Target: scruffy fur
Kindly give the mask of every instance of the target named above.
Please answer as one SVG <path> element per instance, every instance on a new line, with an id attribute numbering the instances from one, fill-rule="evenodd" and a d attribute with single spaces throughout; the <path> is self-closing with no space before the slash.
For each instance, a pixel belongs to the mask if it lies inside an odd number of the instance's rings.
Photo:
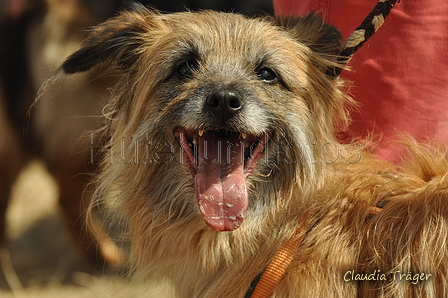
<path id="1" fill-rule="evenodd" d="M 119 79 L 105 113 L 109 123 L 101 132 L 109 138 L 93 204 L 113 216 L 116 240 L 129 245 L 129 268 L 136 276 L 169 278 L 179 297 L 244 297 L 252 281 L 264 270 L 279 247 L 303 224 L 308 231 L 285 275 L 276 288 L 273 297 L 448 297 L 448 203 L 448 165 L 443 148 L 420 145 L 408 138 L 404 143 L 409 150 L 402 165 L 398 166 L 377 160 L 364 149 L 353 144 L 338 144 L 334 135 L 348 123 L 347 109 L 352 102 L 342 90 L 346 82 L 329 75 L 331 69 L 342 67 L 336 58 L 344 42 L 338 31 L 315 16 L 274 20 L 263 18 L 252 19 L 236 14 L 207 11 L 196 13 L 189 12 L 163 15 L 140 6 L 136 6 L 93 29 L 82 48 L 69 57 L 60 68 L 67 74 L 86 71 L 96 66 L 119 75 Z M 217 131 L 244 133 L 254 147 L 265 137 L 270 138 L 247 181 L 248 205 L 243 221 L 230 227 L 206 222 L 197 201 L 193 172 L 182 149 L 182 133 L 186 133 L 189 144 L 202 129 L 208 139 Z M 230 115 L 215 114 L 210 95 L 225 89 L 219 96 L 238 101 L 231 104 Z M 355 274 L 375 274 L 379 276 L 367 281 L 356 281 Z M 426 274 L 415 283 L 405 277 Z M 380 280 L 379 273 L 384 273 L 386 280 Z"/>

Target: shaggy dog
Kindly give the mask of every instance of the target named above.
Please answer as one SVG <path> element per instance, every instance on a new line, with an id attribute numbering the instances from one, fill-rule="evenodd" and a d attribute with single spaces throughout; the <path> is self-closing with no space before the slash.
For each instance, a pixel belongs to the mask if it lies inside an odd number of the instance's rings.
<path id="1" fill-rule="evenodd" d="M 116 239 L 129 245 L 129 270 L 139 277 L 159 277 L 171 280 L 179 297 L 381 297 L 448 297 L 448 203 L 448 166 L 444 150 L 435 146 L 420 145 L 409 139 L 404 142 L 409 151 L 403 164 L 398 166 L 377 160 L 364 149 L 354 144 L 339 144 L 334 135 L 348 123 L 347 109 L 352 102 L 343 91 L 345 83 L 335 72 L 345 66 L 339 56 L 345 45 L 338 31 L 312 14 L 304 18 L 272 20 L 267 18 L 249 18 L 236 14 L 207 11 L 162 15 L 139 5 L 94 28 L 82 48 L 70 56 L 61 66 L 61 73 L 71 74 L 95 69 L 117 75 L 118 80 L 104 114 L 109 123 L 99 132 L 108 137 L 93 206 L 99 207 L 114 220 Z M 275 280 L 262 295 L 258 286 L 252 291 L 259 279 L 260 288 Z M 280 254 L 289 260 L 275 269 Z M 268 274 L 285 271 L 277 277 Z"/>

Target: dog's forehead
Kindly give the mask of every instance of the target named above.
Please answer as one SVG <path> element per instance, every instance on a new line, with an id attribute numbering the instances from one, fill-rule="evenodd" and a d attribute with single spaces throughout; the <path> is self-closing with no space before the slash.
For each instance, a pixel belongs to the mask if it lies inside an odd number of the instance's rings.
<path id="1" fill-rule="evenodd" d="M 176 40 L 176 44 L 182 49 L 194 52 L 202 57 L 216 60 L 216 58 L 225 58 L 225 60 L 236 60 L 242 58 L 246 60 L 255 60 L 254 62 L 265 59 L 294 42 L 280 29 L 270 22 L 263 19 L 259 19 L 248 18 L 238 14 L 208 11 L 197 13 L 184 13 L 171 15 L 167 20 L 172 29 L 172 37 Z"/>

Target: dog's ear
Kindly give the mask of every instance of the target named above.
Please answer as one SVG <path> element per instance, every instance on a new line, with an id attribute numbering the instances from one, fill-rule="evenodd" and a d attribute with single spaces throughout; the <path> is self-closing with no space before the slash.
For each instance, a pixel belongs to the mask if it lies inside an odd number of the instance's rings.
<path id="1" fill-rule="evenodd" d="M 60 67 L 65 73 L 70 74 L 87 71 L 100 64 L 107 63 L 115 66 L 121 69 L 126 69 L 130 67 L 135 63 L 139 56 L 139 51 L 143 43 L 142 34 L 146 32 L 151 24 L 150 20 L 156 13 L 139 4 L 133 4 L 130 10 L 122 12 L 117 16 L 112 18 L 92 29 L 89 36 L 85 41 L 82 47 L 67 58 Z"/>
<path id="2" fill-rule="evenodd" d="M 276 17 L 276 23 L 288 31 L 298 41 L 305 44 L 313 50 L 319 53 L 329 55 L 339 55 L 344 47 L 344 40 L 339 30 L 335 27 L 323 21 L 315 12 L 312 12 L 305 17 L 283 16 Z"/>
<path id="3" fill-rule="evenodd" d="M 323 21 L 315 12 L 312 12 L 304 17 L 284 16 L 280 16 L 276 18 L 277 25 L 283 28 L 291 34 L 295 40 L 306 45 L 315 52 L 329 60 L 338 64 L 346 62 L 345 60 L 341 62 L 340 55 L 345 45 L 343 37 L 339 30 L 335 27 Z"/>

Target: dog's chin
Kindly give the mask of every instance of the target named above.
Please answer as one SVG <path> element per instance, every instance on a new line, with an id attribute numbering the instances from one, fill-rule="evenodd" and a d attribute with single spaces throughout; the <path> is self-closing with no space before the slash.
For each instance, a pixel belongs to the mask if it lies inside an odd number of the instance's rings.
<path id="1" fill-rule="evenodd" d="M 222 129 L 218 130 L 188 130 L 184 128 L 179 128 L 174 132 L 184 153 L 186 162 L 195 181 L 196 197 L 199 209 L 207 225 L 218 231 L 233 231 L 241 225 L 248 207 L 248 194 L 246 186 L 246 179 L 253 171 L 268 142 L 269 136 L 268 132 L 258 135 L 230 131 Z"/>

